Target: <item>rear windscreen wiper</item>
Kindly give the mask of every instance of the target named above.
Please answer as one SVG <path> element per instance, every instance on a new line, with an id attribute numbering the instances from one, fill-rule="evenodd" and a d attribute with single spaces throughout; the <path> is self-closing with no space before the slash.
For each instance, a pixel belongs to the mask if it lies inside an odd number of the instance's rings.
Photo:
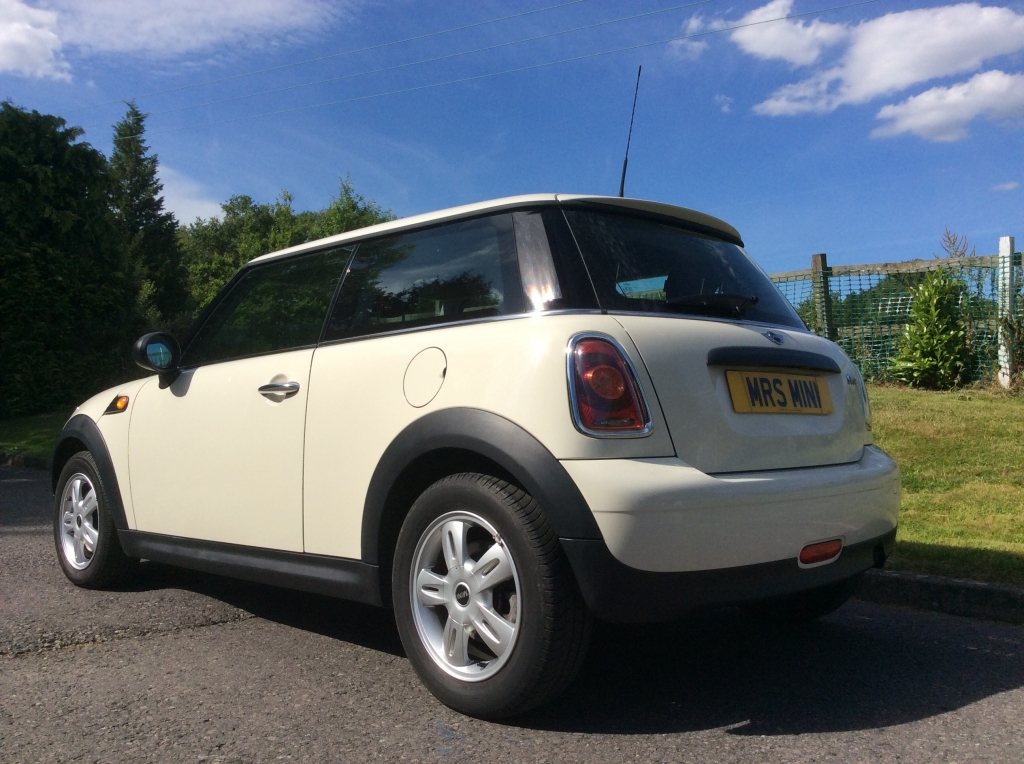
<path id="1" fill-rule="evenodd" d="M 722 313 L 739 316 L 758 303 L 758 297 L 726 293 L 716 294 L 695 294 L 676 297 L 664 301 L 667 309 L 679 312 L 704 313 Z"/>

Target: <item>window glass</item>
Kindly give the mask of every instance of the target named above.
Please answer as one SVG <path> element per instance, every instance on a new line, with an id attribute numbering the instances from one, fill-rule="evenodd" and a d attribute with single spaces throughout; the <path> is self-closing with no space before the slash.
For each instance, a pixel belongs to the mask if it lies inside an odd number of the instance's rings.
<path id="1" fill-rule="evenodd" d="M 568 209 L 565 214 L 578 243 L 602 308 L 613 310 L 672 313 L 738 318 L 803 328 L 803 323 L 773 283 L 739 246 L 655 220 L 611 213 Z"/>
<path id="2" fill-rule="evenodd" d="M 189 345 L 184 355 L 183 365 L 191 366 L 317 344 L 332 299 L 342 273 L 352 254 L 353 246 L 348 246 L 301 256 L 272 261 L 246 269 L 212 311 Z"/>
<path id="3" fill-rule="evenodd" d="M 434 228 L 361 243 L 356 251 L 325 333 L 325 341 L 429 325 L 517 313 L 522 311 L 523 302 L 510 213 L 472 220 L 451 223 Z"/>

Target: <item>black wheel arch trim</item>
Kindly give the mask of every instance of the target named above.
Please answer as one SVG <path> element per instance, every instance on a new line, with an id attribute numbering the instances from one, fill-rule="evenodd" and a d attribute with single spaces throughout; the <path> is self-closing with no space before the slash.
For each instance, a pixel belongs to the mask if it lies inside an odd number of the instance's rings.
<path id="1" fill-rule="evenodd" d="M 380 565 L 379 545 L 382 523 L 398 479 L 416 460 L 431 453 L 451 449 L 473 452 L 497 464 L 537 500 L 557 535 L 562 538 L 603 539 L 587 502 L 571 477 L 551 452 L 523 428 L 500 415 L 473 408 L 449 408 L 427 414 L 406 427 L 391 443 L 380 458 L 369 484 L 364 505 L 361 533 L 361 557 L 365 564 Z"/>
<path id="2" fill-rule="evenodd" d="M 115 526 L 118 531 L 128 530 L 129 528 L 115 469 L 103 436 L 95 422 L 83 413 L 72 417 L 66 424 L 58 437 L 58 441 L 53 454 L 51 472 L 51 491 L 56 494 L 58 480 L 62 470 L 70 457 L 80 449 L 76 449 L 69 452 L 68 445 L 71 441 L 77 441 L 83 444 L 93 457 L 106 493 L 107 502 L 112 513 Z"/>

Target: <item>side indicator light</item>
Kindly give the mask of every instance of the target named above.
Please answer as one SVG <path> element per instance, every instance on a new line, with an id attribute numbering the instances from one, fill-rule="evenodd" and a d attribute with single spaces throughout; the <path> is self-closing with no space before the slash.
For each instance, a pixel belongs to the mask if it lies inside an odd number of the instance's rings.
<path id="1" fill-rule="evenodd" d="M 126 410 L 129 402 L 129 396 L 117 396 L 108 406 L 104 412 L 106 414 L 120 413 Z"/>
<path id="2" fill-rule="evenodd" d="M 842 550 L 843 542 L 839 539 L 812 544 L 804 547 L 801 551 L 799 557 L 800 564 L 810 565 L 829 561 L 837 557 Z"/>

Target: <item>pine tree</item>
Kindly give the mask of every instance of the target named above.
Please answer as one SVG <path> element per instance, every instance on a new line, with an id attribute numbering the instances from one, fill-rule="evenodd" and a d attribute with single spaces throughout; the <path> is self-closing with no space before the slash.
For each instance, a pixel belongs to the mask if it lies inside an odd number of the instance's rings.
<path id="1" fill-rule="evenodd" d="M 110 186 L 105 157 L 93 147 L 78 140 L 84 131 L 55 116 L 29 112 L 6 102 L 0 104 L 0 390 L 0 419 L 46 411 L 81 399 L 131 374 L 129 354 L 133 318 L 130 309 L 133 292 L 118 226 L 109 203 Z"/>
<path id="2" fill-rule="evenodd" d="M 127 255 L 132 268 L 137 290 L 136 311 L 141 328 L 152 328 L 164 324 L 185 308 L 187 294 L 177 235 L 177 223 L 173 214 L 164 210 L 163 187 L 157 176 L 158 156 L 150 155 L 144 139 L 146 116 L 130 101 L 125 116 L 114 127 L 114 146 L 109 162 L 109 171 L 112 182 L 112 202 L 125 239 Z"/>

